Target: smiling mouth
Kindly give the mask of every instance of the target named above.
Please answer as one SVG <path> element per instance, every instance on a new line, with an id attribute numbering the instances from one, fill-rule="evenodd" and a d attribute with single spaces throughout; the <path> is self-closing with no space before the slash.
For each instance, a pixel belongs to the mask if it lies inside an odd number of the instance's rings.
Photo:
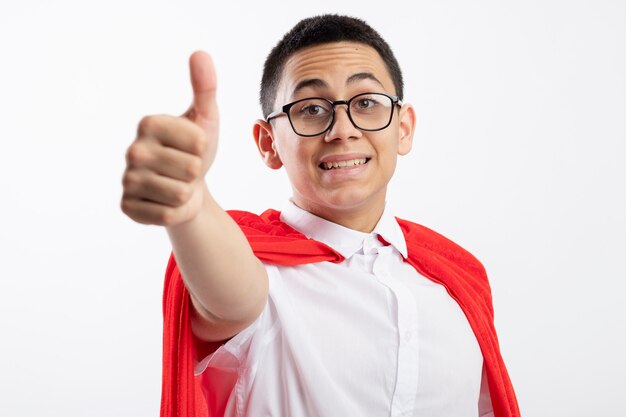
<path id="1" fill-rule="evenodd" d="M 324 170 L 329 170 L 346 168 L 350 168 L 356 166 L 365 164 L 369 162 L 370 158 L 358 158 L 356 159 L 348 160 L 344 161 L 328 162 L 324 162 L 319 165 L 320 168 Z"/>

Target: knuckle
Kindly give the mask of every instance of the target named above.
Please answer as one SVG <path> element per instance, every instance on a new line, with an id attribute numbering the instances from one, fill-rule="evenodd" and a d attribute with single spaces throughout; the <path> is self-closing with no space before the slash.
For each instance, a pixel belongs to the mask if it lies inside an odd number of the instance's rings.
<path id="1" fill-rule="evenodd" d="M 125 172 L 122 178 L 122 184 L 124 189 L 127 190 L 133 187 L 134 181 L 133 176 L 129 171 Z"/>
<path id="2" fill-rule="evenodd" d="M 132 204 L 131 200 L 125 197 L 123 197 L 120 204 L 121 211 L 125 214 L 132 219 L 135 219 L 136 215 L 134 207 Z"/>
<path id="3" fill-rule="evenodd" d="M 122 212 L 128 215 L 130 210 L 129 204 L 126 198 L 122 198 L 120 204 L 120 208 Z"/>
<path id="4" fill-rule="evenodd" d="M 166 226 L 174 224 L 176 218 L 174 210 L 173 210 L 169 208 L 162 208 L 164 209 L 160 210 L 156 216 L 156 221 L 158 224 Z"/>
<path id="5" fill-rule="evenodd" d="M 126 161 L 129 166 L 136 166 L 142 163 L 144 159 L 144 152 L 140 144 L 134 143 L 128 149 L 126 153 Z"/>
<path id="6" fill-rule="evenodd" d="M 198 155 L 203 155 L 206 151 L 208 147 L 208 140 L 204 134 L 204 132 L 196 132 L 193 139 L 195 151 Z"/>
<path id="7" fill-rule="evenodd" d="M 194 158 L 193 160 L 188 163 L 185 167 L 185 175 L 189 180 L 193 180 L 197 178 L 201 175 L 201 160 Z"/>
<path id="8" fill-rule="evenodd" d="M 186 203 L 190 198 L 191 197 L 191 193 L 190 188 L 186 186 L 182 186 L 175 190 L 173 197 L 174 199 L 174 203 L 178 205 L 182 205 Z"/>
<path id="9" fill-rule="evenodd" d="M 154 116 L 144 116 L 140 121 L 138 125 L 138 132 L 139 136 L 141 136 L 151 131 L 155 128 L 157 120 L 158 119 Z"/>

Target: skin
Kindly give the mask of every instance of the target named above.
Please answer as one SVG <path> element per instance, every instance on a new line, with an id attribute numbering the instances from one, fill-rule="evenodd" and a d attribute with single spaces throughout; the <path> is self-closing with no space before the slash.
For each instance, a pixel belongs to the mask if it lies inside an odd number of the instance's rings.
<path id="1" fill-rule="evenodd" d="M 168 233 L 178 265 L 192 301 L 192 327 L 196 337 L 209 343 L 206 354 L 251 324 L 260 314 L 267 301 L 268 281 L 266 270 L 253 253 L 242 231 L 212 197 L 204 179 L 216 155 L 219 119 L 215 97 L 217 82 L 212 61 L 205 52 L 196 52 L 190 58 L 190 76 L 194 97 L 191 107 L 181 116 L 157 115 L 144 117 L 139 124 L 137 137 L 128 149 L 126 156 L 127 165 L 123 177 L 122 211 L 137 223 L 163 225 Z M 387 187 L 395 169 L 397 156 L 410 152 L 415 121 L 414 108 L 406 104 L 395 111 L 391 126 L 379 132 L 363 132 L 351 125 L 344 106 L 338 106 L 335 122 L 329 131 L 317 137 L 301 138 L 294 133 L 286 117 L 280 117 L 270 123 L 258 119 L 253 125 L 254 138 L 264 162 L 273 169 L 284 167 L 292 184 L 294 203 L 323 218 L 356 230 L 371 231 L 382 214 Z M 320 96 L 333 100 L 346 99 L 363 92 L 385 92 L 394 95 L 393 84 L 381 58 L 372 48 L 360 44 L 339 42 L 303 49 L 294 55 L 286 65 L 277 95 L 280 105 L 303 97 Z M 359 158 L 368 157 L 368 163 L 356 167 L 325 171 L 318 166 L 322 162 Z"/>
<path id="2" fill-rule="evenodd" d="M 128 149 L 126 156 L 127 165 L 123 177 L 122 211 L 132 219 L 140 223 L 165 226 L 169 236 L 178 265 L 191 298 L 193 308 L 191 313 L 192 329 L 198 338 L 209 343 L 206 354 L 217 348 L 221 342 L 238 333 L 258 317 L 267 300 L 268 282 L 265 268 L 255 256 L 239 227 L 211 196 L 204 178 L 216 155 L 219 119 L 215 97 L 217 82 L 211 58 L 205 52 L 196 52 L 190 58 L 190 77 L 194 96 L 192 105 L 182 116 L 156 115 L 144 117 L 139 124 L 137 137 Z"/>
<path id="3" fill-rule="evenodd" d="M 396 166 L 397 156 L 407 154 L 411 149 L 415 123 L 415 113 L 412 105 L 404 104 L 400 110 L 395 110 L 390 126 L 380 131 L 371 132 L 358 130 L 349 120 L 345 105 L 336 106 L 335 120 L 330 130 L 316 137 L 300 137 L 293 130 L 286 116 L 276 118 L 269 123 L 262 120 L 256 120 L 253 132 L 260 153 L 266 165 L 274 169 L 285 168 L 293 190 L 292 199 L 296 205 L 318 216 L 349 228 L 366 232 L 372 231 L 383 212 L 387 188 Z M 332 100 L 346 100 L 357 94 L 365 92 L 383 92 L 395 96 L 395 91 L 392 80 L 380 56 L 373 48 L 359 43 L 337 42 L 310 47 L 297 52 L 286 64 L 278 91 L 275 108 L 280 108 L 284 104 L 306 97 L 322 97 Z M 361 157 L 369 158 L 366 164 L 348 168 L 325 170 L 319 167 L 320 162 L 348 160 Z"/>

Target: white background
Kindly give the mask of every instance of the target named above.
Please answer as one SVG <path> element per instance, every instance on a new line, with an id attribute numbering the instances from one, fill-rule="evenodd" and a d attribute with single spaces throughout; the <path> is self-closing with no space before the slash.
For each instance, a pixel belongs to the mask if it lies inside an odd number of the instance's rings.
<path id="1" fill-rule="evenodd" d="M 485 264 L 490 276 L 502 349 L 525 416 L 625 416 L 626 332 L 625 283 L 626 179 L 626 4 L 622 1 L 420 1 L 414 2 L 312 1 L 211 2 L 206 1 L 67 2 L 2 2 L 0 9 L 0 258 L 0 416 L 156 416 L 159 410 L 161 354 L 161 285 L 170 247 L 164 229 L 134 224 L 118 210 L 125 150 L 134 137 L 137 123 L 144 114 L 184 112 L 191 99 L 186 59 L 196 48 L 212 53 L 219 74 L 219 100 L 222 119 L 220 153 L 207 178 L 211 189 L 223 207 L 257 211 L 283 205 L 291 192 L 284 172 L 267 170 L 256 153 L 251 136 L 252 121 L 260 116 L 257 94 L 263 60 L 271 48 L 300 18 L 323 12 L 340 12 L 364 18 L 388 40 L 400 61 L 406 80 L 405 100 L 416 105 L 418 120 L 414 151 L 401 160 L 388 197 L 397 214 L 434 228 L 469 249 Z"/>

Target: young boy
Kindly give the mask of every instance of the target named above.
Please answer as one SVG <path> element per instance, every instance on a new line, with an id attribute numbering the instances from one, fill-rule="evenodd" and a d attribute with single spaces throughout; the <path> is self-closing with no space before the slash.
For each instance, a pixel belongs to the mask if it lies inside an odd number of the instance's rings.
<path id="1" fill-rule="evenodd" d="M 386 191 L 398 158 L 411 150 L 415 121 L 414 107 L 402 102 L 402 74 L 389 45 L 361 19 L 326 14 L 301 21 L 277 44 L 266 60 L 261 89 L 261 104 L 266 119 L 254 122 L 254 139 L 264 163 L 272 169 L 285 168 L 294 192 L 283 213 L 269 210 L 259 217 L 246 212 L 225 212 L 211 196 L 203 179 L 215 156 L 218 128 L 214 70 L 209 56 L 198 51 L 189 58 L 194 101 L 183 117 L 149 116 L 140 121 L 137 138 L 128 150 L 122 210 L 139 223 L 165 225 L 174 250 L 166 273 L 162 416 L 519 416 L 515 395 L 497 346 L 488 281 L 479 262 L 458 246 L 426 228 L 395 218 L 385 208 Z"/>

